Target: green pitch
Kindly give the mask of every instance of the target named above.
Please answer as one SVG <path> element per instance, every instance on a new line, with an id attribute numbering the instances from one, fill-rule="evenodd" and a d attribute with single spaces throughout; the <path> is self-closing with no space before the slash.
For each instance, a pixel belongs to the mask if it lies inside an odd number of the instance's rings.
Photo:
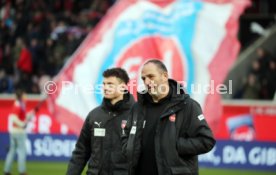
<path id="1" fill-rule="evenodd" d="M 29 162 L 31 161 L 27 162 L 27 171 L 28 175 L 65 175 L 67 166 L 67 163 L 61 162 Z M 203 168 L 201 169 L 200 170 L 200 175 L 275 175 L 276 173 L 276 172 L 272 172 L 254 171 L 238 170 L 218 169 L 211 169 Z M 18 174 L 17 171 L 17 165 L 15 162 L 12 169 L 12 174 Z M 1 172 L 0 173 L 4 172 L 3 171 L 4 162 L 0 161 Z M 85 172 L 83 172 L 82 175 L 85 175 Z"/>

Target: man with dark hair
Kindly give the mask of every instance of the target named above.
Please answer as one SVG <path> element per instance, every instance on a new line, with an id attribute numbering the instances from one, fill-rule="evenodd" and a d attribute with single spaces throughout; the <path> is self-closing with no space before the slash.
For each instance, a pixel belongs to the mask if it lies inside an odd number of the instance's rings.
<path id="1" fill-rule="evenodd" d="M 103 72 L 103 77 L 107 78 L 108 77 L 116 77 L 120 79 L 120 81 L 123 81 L 126 85 L 129 81 L 129 79 L 128 75 L 124 69 L 118 68 L 112 68 L 114 69 L 109 69 Z"/>
<path id="2" fill-rule="evenodd" d="M 200 105 L 185 93 L 182 86 L 174 80 L 168 78 L 168 73 L 164 64 L 158 60 L 150 60 L 143 65 L 141 76 L 147 91 L 142 93 L 138 93 L 138 102 L 134 105 L 129 119 L 128 120 L 122 136 L 123 150 L 128 159 L 130 167 L 129 174 L 144 175 L 162 175 L 181 174 L 198 175 L 198 155 L 210 151 L 213 147 L 215 143 L 212 133 L 202 113 Z"/>
<path id="3" fill-rule="evenodd" d="M 88 166 L 87 175 L 94 174 L 114 175 L 118 174 L 123 175 L 128 173 L 127 161 L 121 150 L 121 142 L 120 137 L 124 128 L 131 108 L 134 103 L 133 97 L 127 90 L 127 84 L 129 80 L 126 71 L 120 68 L 112 68 L 103 72 L 103 84 L 104 98 L 102 104 L 91 111 L 88 115 L 85 121 L 71 158 L 68 166 L 67 175 L 80 175 L 88 161 Z"/>

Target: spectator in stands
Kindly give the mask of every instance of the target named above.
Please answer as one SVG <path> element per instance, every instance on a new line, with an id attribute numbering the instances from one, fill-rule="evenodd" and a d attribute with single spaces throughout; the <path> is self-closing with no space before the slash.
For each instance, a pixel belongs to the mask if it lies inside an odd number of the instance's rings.
<path id="1" fill-rule="evenodd" d="M 254 74 L 259 80 L 261 77 L 259 77 L 261 73 L 260 65 L 259 61 L 255 60 L 252 62 L 250 73 Z"/>
<path id="2" fill-rule="evenodd" d="M 269 63 L 269 68 L 266 74 L 267 79 L 268 95 L 268 99 L 272 100 L 274 98 L 276 90 L 276 61 L 274 60 L 270 60 Z"/>
<path id="3" fill-rule="evenodd" d="M 12 81 L 10 77 L 6 75 L 6 73 L 4 69 L 0 68 L 0 93 L 12 93 L 13 91 L 13 85 Z"/>
<path id="4" fill-rule="evenodd" d="M 262 76 L 266 73 L 263 72 L 265 72 L 269 65 L 269 61 L 272 59 L 271 55 L 266 49 L 262 48 L 258 48 L 257 51 L 257 61 L 259 62 L 260 68 L 260 69 Z"/>
<path id="5" fill-rule="evenodd" d="M 17 89 L 15 95 L 16 93 L 16 101 L 14 102 L 14 106 L 10 114 L 9 118 L 10 119 L 12 124 L 10 129 L 9 127 L 10 137 L 10 144 L 9 151 L 6 158 L 4 168 L 4 174 L 6 175 L 10 175 L 12 165 L 16 152 L 18 156 L 18 170 L 20 175 L 26 175 L 26 142 L 27 136 L 25 130 L 27 123 L 34 114 L 33 110 L 26 114 L 26 105 L 24 101 L 24 90 L 22 89 Z"/>
<path id="6" fill-rule="evenodd" d="M 5 69 L 6 74 L 8 74 L 9 75 L 14 73 L 14 69 L 13 71 L 14 67 L 13 69 L 14 65 L 13 60 L 11 56 L 11 48 L 10 44 L 7 44 L 3 46 L 4 53 L 3 54 L 2 62 L 0 66 L 1 67 Z"/>
<path id="7" fill-rule="evenodd" d="M 23 72 L 23 73 L 20 74 L 20 78 L 18 84 L 17 82 L 16 86 L 24 87 L 25 92 L 28 93 L 33 93 L 38 94 L 40 93 L 40 89 L 38 85 L 39 84 L 35 84 L 39 81 L 34 77 L 36 76 L 30 76 L 32 75 Z"/>
<path id="8" fill-rule="evenodd" d="M 22 72 L 24 73 L 31 74 L 33 69 L 32 55 L 25 42 L 23 42 L 22 45 L 22 49 L 21 49 L 19 58 L 16 64 L 18 69 Z"/>
<path id="9" fill-rule="evenodd" d="M 20 57 L 21 50 L 23 49 L 24 43 L 23 39 L 20 37 L 19 36 L 16 40 L 15 46 L 14 46 L 12 50 L 12 54 L 13 62 L 16 63 Z"/>
<path id="10" fill-rule="evenodd" d="M 246 82 L 243 88 L 243 94 L 242 98 L 245 99 L 259 99 L 259 95 L 260 89 L 261 88 L 259 82 L 258 83 L 257 79 L 256 75 L 255 75 L 251 73 L 250 73 L 247 78 Z"/>
<path id="11" fill-rule="evenodd" d="M 269 86 L 273 86 L 273 84 L 269 82 L 271 78 L 272 77 L 269 77 L 274 75 L 269 75 L 269 73 L 273 73 L 270 70 L 270 62 L 273 61 L 271 54 L 265 49 L 263 48 L 258 48 L 257 51 L 257 61 L 258 61 L 260 66 L 258 74 L 258 79 L 260 83 L 259 98 L 260 99 L 266 100 L 271 99 L 269 92 L 272 89 L 274 88 Z"/>

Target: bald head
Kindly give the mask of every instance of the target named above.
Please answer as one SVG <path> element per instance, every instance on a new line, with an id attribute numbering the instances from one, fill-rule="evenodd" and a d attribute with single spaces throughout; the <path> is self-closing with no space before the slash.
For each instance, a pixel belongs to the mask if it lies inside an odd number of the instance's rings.
<path id="1" fill-rule="evenodd" d="M 151 61 L 147 61 L 143 66 L 141 74 L 141 77 L 147 90 L 147 91 L 152 97 L 154 101 L 158 101 L 167 95 L 169 90 L 168 79 L 168 75 L 167 70 L 165 66 L 161 61 L 157 60 L 149 60 Z"/>
<path id="2" fill-rule="evenodd" d="M 168 72 L 166 67 L 163 62 L 160 62 L 162 61 L 155 59 L 151 59 L 153 60 L 150 60 L 145 63 L 144 62 L 144 66 L 150 63 L 154 64 L 161 72 L 166 72 L 167 73 Z"/>

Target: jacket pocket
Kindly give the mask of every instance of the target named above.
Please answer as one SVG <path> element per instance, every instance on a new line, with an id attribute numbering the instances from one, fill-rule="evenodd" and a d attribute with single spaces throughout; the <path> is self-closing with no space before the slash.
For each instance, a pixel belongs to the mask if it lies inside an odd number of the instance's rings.
<path id="1" fill-rule="evenodd" d="M 162 134 L 160 142 L 161 142 L 161 154 L 163 154 L 165 159 L 168 166 L 169 167 L 186 167 L 186 162 L 182 160 L 180 156 L 179 155 L 177 148 L 177 135 L 176 126 L 175 122 L 170 121 L 170 119 L 167 119 L 167 121 L 164 121 L 162 129 Z"/>
<path id="2" fill-rule="evenodd" d="M 112 152 L 111 154 L 111 158 L 113 169 L 114 175 L 117 172 L 122 174 L 127 173 L 128 168 L 128 164 L 126 158 L 122 153 L 123 152 L 120 151 L 116 152 Z"/>

